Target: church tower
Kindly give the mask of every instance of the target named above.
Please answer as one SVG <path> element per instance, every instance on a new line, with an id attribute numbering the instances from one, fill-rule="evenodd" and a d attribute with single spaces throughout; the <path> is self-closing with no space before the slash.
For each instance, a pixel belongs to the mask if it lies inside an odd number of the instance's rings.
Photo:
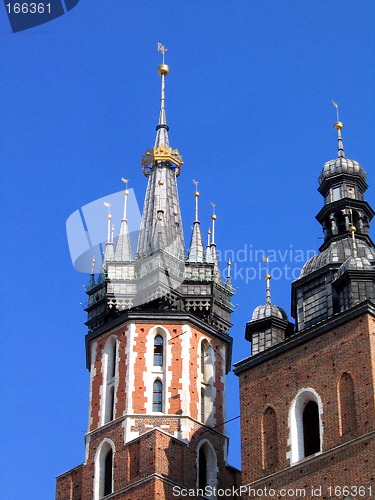
<path id="1" fill-rule="evenodd" d="M 324 205 L 316 217 L 324 231 L 324 242 L 319 252 L 304 265 L 300 277 L 292 284 L 292 315 L 295 319 L 295 328 L 288 322 L 285 312 L 270 303 L 257 308 L 246 327 L 246 339 L 252 342 L 252 355 L 234 365 L 240 382 L 242 458 L 242 486 L 257 490 L 258 498 L 331 498 L 350 499 L 360 496 L 367 498 L 375 498 L 375 287 L 375 249 L 369 235 L 369 226 L 374 213 L 363 197 L 367 187 L 365 170 L 356 162 L 345 157 L 342 135 L 343 124 L 337 119 L 338 151 L 337 158 L 326 163 L 319 177 L 319 191 L 324 198 Z"/>
<path id="2" fill-rule="evenodd" d="M 195 189 L 195 218 L 189 250 L 186 256 L 177 186 L 183 163 L 180 153 L 170 146 L 165 103 L 165 84 L 169 69 L 164 60 L 165 48 L 159 44 L 164 59 L 158 70 L 161 81 L 161 104 L 154 146 L 146 151 L 141 160 L 142 170 L 148 180 L 137 249 L 131 248 L 127 217 L 127 180 L 124 195 L 124 212 L 117 241 L 113 239 L 110 212 L 108 216 L 108 236 L 100 275 L 95 276 L 93 268 L 88 287 L 86 354 L 90 382 L 88 431 L 85 437 L 85 463 L 57 477 L 56 500 L 97 500 L 104 498 L 120 500 L 171 499 L 182 490 L 202 488 L 228 488 L 239 483 L 239 472 L 227 465 L 228 438 L 225 433 L 225 377 L 231 366 L 232 339 L 229 335 L 232 291 L 230 280 L 224 283 L 219 272 L 214 237 L 205 251 L 203 244 L 198 213 L 199 191 Z M 216 216 L 212 215 L 213 233 Z"/>

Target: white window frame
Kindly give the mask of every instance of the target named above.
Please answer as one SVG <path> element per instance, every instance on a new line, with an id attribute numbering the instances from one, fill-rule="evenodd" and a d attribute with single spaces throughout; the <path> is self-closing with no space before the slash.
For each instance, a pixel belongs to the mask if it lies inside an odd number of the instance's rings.
<path id="1" fill-rule="evenodd" d="M 322 453 L 323 445 L 323 425 L 322 423 L 323 407 L 320 395 L 312 388 L 302 388 L 297 394 L 291 404 L 289 414 L 289 421 L 290 439 L 291 451 L 289 456 L 291 465 L 292 465 L 302 460 L 307 459 Z M 303 410 L 310 401 L 314 401 L 318 405 L 320 440 L 320 451 L 313 455 L 305 456 L 303 429 Z"/>

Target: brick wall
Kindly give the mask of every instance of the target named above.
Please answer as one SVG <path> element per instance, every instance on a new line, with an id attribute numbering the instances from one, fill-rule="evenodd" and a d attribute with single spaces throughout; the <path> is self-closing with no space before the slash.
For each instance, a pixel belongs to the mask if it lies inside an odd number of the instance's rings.
<path id="1" fill-rule="evenodd" d="M 287 481 L 290 473 L 290 410 L 291 404 L 297 393 L 304 388 L 313 388 L 321 398 L 323 411 L 321 418 L 323 428 L 322 451 L 326 452 L 350 440 L 367 434 L 375 430 L 374 377 L 374 354 L 375 348 L 374 319 L 371 315 L 365 314 L 287 351 L 269 359 L 240 374 L 241 433 L 242 437 L 242 484 L 252 483 L 274 472 L 264 468 L 264 461 L 262 455 L 262 432 L 261 425 L 263 414 L 270 405 L 275 410 L 277 423 L 278 449 L 278 470 L 289 469 L 282 481 Z M 345 371 L 352 377 L 354 384 L 355 413 L 357 425 L 352 433 L 340 435 L 339 402 L 338 388 L 340 379 Z M 354 473 L 360 480 L 360 465 L 352 461 L 349 468 L 354 467 Z M 342 468 L 346 463 L 342 463 L 337 469 L 337 480 L 342 480 Z M 323 475 L 318 475 L 316 480 L 323 481 Z M 303 472 L 308 474 L 308 464 Z M 330 476 L 333 483 L 336 477 Z M 375 468 L 374 461 L 371 466 Z"/>

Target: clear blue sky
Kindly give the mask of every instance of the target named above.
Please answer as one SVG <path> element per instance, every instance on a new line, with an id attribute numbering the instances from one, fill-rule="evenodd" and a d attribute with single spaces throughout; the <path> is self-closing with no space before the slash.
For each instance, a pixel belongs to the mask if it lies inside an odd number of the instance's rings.
<path id="1" fill-rule="evenodd" d="M 324 162 L 336 156 L 335 111 L 329 99 L 339 102 L 346 156 L 358 160 L 368 173 L 368 201 L 375 207 L 374 141 L 375 73 L 374 63 L 375 5 L 373 1 L 220 1 L 82 0 L 71 12 L 52 22 L 15 35 L 11 32 L 4 8 L 0 8 L 1 114 L 0 156 L 3 188 L 2 213 L 2 350 L 1 371 L 2 411 L 1 498 L 8 500 L 53 500 L 56 475 L 83 462 L 88 403 L 88 378 L 84 353 L 85 315 L 79 303 L 86 301 L 82 286 L 89 278 L 72 269 L 64 224 L 70 214 L 86 203 L 121 189 L 120 177 L 127 177 L 142 206 L 146 183 L 139 162 L 144 150 L 153 144 L 158 113 L 160 80 L 155 71 L 160 60 L 156 47 L 158 40 L 168 47 L 167 112 L 171 142 L 184 156 L 185 164 L 178 181 L 186 240 L 194 217 L 193 178 L 200 180 L 202 229 L 208 229 L 211 200 L 217 204 L 217 248 L 233 251 L 237 309 L 233 315 L 234 363 L 249 354 L 249 346 L 244 339 L 244 328 L 255 306 L 264 302 L 264 272 L 257 273 L 262 261 L 253 254 L 257 250 L 280 252 L 270 268 L 290 267 L 289 276 L 283 271 L 272 283 L 272 301 L 290 312 L 290 273 L 302 264 L 297 259 L 320 246 L 322 231 L 314 217 L 324 202 L 316 190 L 318 174 Z M 230 438 L 230 464 L 240 467 L 238 422 L 227 425 Z M 239 415 L 237 378 L 228 376 L 228 419 Z M 245 280 L 245 268 L 252 279 Z"/>

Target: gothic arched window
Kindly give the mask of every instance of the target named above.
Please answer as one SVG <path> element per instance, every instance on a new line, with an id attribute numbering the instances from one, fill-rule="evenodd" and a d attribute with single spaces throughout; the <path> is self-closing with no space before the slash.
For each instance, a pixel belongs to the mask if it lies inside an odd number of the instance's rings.
<path id="1" fill-rule="evenodd" d="M 307 389 L 302 389 L 293 400 L 290 411 L 290 420 L 291 456 L 291 463 L 295 463 L 299 461 L 322 451 L 322 445 L 323 427 L 321 417 L 323 411 L 321 399 L 314 389 L 311 388 Z"/>
<path id="2" fill-rule="evenodd" d="M 109 494 L 113 493 L 113 464 L 114 452 L 113 443 L 109 442 L 109 440 L 105 440 L 99 447 L 96 455 L 95 462 L 94 487 L 94 500 L 98 500 Z"/>
<path id="3" fill-rule="evenodd" d="M 209 486 L 214 488 L 217 484 L 217 460 L 215 451 L 211 444 L 207 440 L 198 446 L 198 458 L 197 456 L 198 463 L 198 467 L 197 484 L 198 488 L 203 489 Z"/>
<path id="4" fill-rule="evenodd" d="M 115 384 L 117 360 L 117 343 L 115 337 L 111 337 L 106 342 L 103 353 L 103 396 L 104 406 L 102 409 L 102 423 L 104 424 L 113 420 L 115 412 Z"/>
<path id="5" fill-rule="evenodd" d="M 162 336 L 158 334 L 158 335 L 155 336 L 154 341 L 154 347 L 153 362 L 154 366 L 163 366 L 164 362 L 164 341 Z"/>
<path id="6" fill-rule="evenodd" d="M 303 423 L 303 432 L 304 454 L 305 457 L 316 454 L 320 451 L 320 427 L 319 410 L 318 406 L 316 402 L 311 399 L 306 405 L 303 411 L 302 417 Z"/>
<path id="7" fill-rule="evenodd" d="M 162 382 L 158 379 L 154 381 L 153 388 L 153 412 L 162 412 L 163 410 L 163 386 Z"/>
<path id="8" fill-rule="evenodd" d="M 215 394 L 214 387 L 214 352 L 210 343 L 205 339 L 201 340 L 200 357 L 200 373 L 201 389 L 200 396 L 201 400 L 200 409 L 201 407 L 200 415 L 201 421 L 209 425 L 213 425 L 213 416 L 214 394 Z"/>

